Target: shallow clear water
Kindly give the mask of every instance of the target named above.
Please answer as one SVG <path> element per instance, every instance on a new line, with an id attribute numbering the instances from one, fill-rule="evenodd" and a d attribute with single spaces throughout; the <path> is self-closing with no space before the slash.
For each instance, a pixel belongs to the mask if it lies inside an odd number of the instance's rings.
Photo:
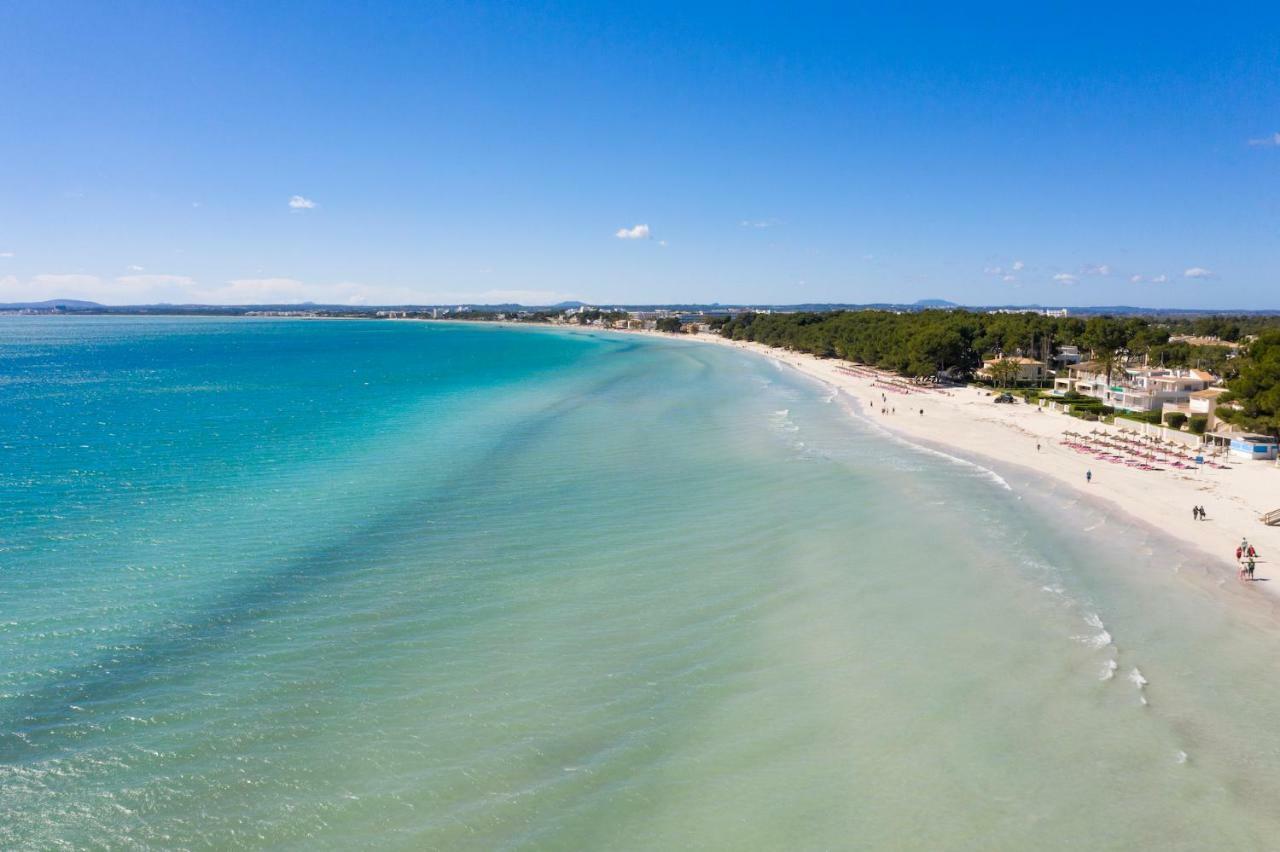
<path id="1" fill-rule="evenodd" d="M 847 410 L 841 398 L 763 359 L 696 343 L 448 324 L 218 320 L 0 318 L 0 847 L 512 848 L 1267 848 L 1280 836 L 1280 739 L 1268 717 L 1277 700 L 1275 616 L 1268 607 L 1141 529 L 1014 471 L 994 472 L 896 442 Z"/>

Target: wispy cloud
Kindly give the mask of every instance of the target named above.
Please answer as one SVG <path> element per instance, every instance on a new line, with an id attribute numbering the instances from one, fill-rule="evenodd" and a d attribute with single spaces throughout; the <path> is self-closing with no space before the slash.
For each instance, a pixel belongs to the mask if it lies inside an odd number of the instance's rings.
<path id="1" fill-rule="evenodd" d="M 15 257 L 14 252 L 10 251 L 0 252 L 0 258 L 7 259 Z"/>
<path id="2" fill-rule="evenodd" d="M 289 277 L 241 278 L 207 286 L 189 276 L 169 274 L 135 274 L 109 278 L 88 274 L 42 274 L 23 281 L 12 275 L 0 277 L 0 302 L 35 301 L 57 298 L 85 299 L 113 305 L 166 303 L 229 304 L 296 304 L 305 302 L 344 305 L 459 304 L 496 304 L 516 302 L 529 305 L 546 305 L 577 298 L 578 294 L 549 290 L 492 288 L 472 290 L 445 290 L 341 281 L 316 283 Z"/>
<path id="3" fill-rule="evenodd" d="M 1213 277 L 1214 273 L 1208 269 L 1200 267 L 1192 267 L 1184 270 L 1184 277 L 1194 279 L 1204 279 Z"/>
<path id="4" fill-rule="evenodd" d="M 316 202 L 310 199 L 300 195 L 293 195 L 288 202 L 288 206 L 294 210 L 307 210 L 316 208 L 318 206 Z"/>
<path id="5" fill-rule="evenodd" d="M 1021 271 L 1025 268 L 1024 262 L 1020 260 L 1015 260 L 1007 267 L 996 265 L 991 265 L 984 267 L 983 273 L 997 277 L 1006 282 L 1012 282 L 1017 280 L 1017 273 Z"/>
<path id="6" fill-rule="evenodd" d="M 196 280 L 187 276 L 166 274 L 138 274 L 118 277 L 114 280 L 117 284 L 132 288 L 152 288 L 164 285 L 175 285 L 181 287 L 190 287 L 196 284 Z"/>
<path id="7" fill-rule="evenodd" d="M 638 224 L 630 228 L 620 228 L 615 232 L 615 236 L 620 239 L 629 240 L 642 240 L 650 238 L 650 227 L 646 224 Z"/>
<path id="8" fill-rule="evenodd" d="M 1156 276 L 1151 279 L 1153 283 L 1167 283 L 1168 279 L 1167 275 L 1161 274 Z"/>
<path id="9" fill-rule="evenodd" d="M 1248 140 L 1249 145 L 1255 147 L 1280 147 L 1280 132 L 1278 132 L 1266 137 L 1258 138 Z"/>
<path id="10" fill-rule="evenodd" d="M 127 271 L 134 272 L 144 272 L 144 267 L 134 264 L 132 264 L 127 267 Z"/>
<path id="11" fill-rule="evenodd" d="M 1053 280 L 1060 283 L 1074 283 L 1078 280 L 1076 276 L 1068 273 L 1059 273 L 1053 276 Z"/>
<path id="12" fill-rule="evenodd" d="M 92 275 L 75 273 L 71 274 L 41 274 L 34 276 L 31 280 L 37 286 L 46 288 L 91 286 L 100 282 L 100 277 Z"/>
<path id="13" fill-rule="evenodd" d="M 1129 279 L 1130 283 L 1140 283 L 1144 281 L 1144 276 L 1140 274 L 1131 275 Z"/>
<path id="14" fill-rule="evenodd" d="M 774 218 L 751 220 L 741 220 L 739 224 L 742 228 L 763 229 L 773 227 L 781 224 L 781 220 Z"/>
<path id="15" fill-rule="evenodd" d="M 1111 274 L 1111 268 L 1106 264 L 1087 264 L 1081 268 L 1081 274 L 1093 276 L 1107 276 Z"/>
<path id="16" fill-rule="evenodd" d="M 278 277 L 276 278 L 244 279 L 234 279 L 219 287 L 207 289 L 197 289 L 192 292 L 193 301 L 216 304 L 250 304 L 295 303 L 305 301 L 307 297 L 307 287 L 301 280 L 290 278 Z"/>

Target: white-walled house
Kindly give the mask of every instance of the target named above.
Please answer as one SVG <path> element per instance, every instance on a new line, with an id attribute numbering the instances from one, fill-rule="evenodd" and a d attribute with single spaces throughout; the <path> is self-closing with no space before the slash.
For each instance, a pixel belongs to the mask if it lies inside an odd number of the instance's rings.
<path id="1" fill-rule="evenodd" d="M 992 375 L 991 370 L 992 366 L 1003 361 L 1009 361 L 1015 363 L 1019 369 L 1016 379 L 1017 383 L 1039 383 L 1046 377 L 1046 369 L 1044 363 L 1025 357 L 1002 358 L 984 359 L 982 368 L 976 373 L 980 377 L 990 379 Z"/>
<path id="2" fill-rule="evenodd" d="M 1101 400 L 1105 404 L 1124 410 L 1138 412 L 1160 411 L 1167 404 L 1189 404 L 1193 393 L 1207 390 L 1218 377 L 1202 370 L 1123 366 L 1113 369 L 1109 382 L 1104 363 L 1089 361 L 1067 367 L 1067 377 L 1055 379 L 1054 393 L 1074 392 Z"/>
<path id="3" fill-rule="evenodd" d="M 1226 388 L 1218 387 L 1212 387 L 1190 393 L 1187 402 L 1166 402 L 1162 407 L 1164 419 L 1171 413 L 1179 412 L 1189 417 L 1199 414 L 1207 415 L 1207 429 L 1211 431 L 1218 428 L 1219 422 L 1216 416 L 1217 400 L 1222 394 L 1226 392 Z"/>

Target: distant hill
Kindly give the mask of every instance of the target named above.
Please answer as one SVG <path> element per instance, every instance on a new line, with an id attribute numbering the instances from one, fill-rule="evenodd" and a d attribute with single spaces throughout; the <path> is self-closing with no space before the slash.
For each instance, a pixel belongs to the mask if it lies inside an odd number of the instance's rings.
<path id="1" fill-rule="evenodd" d="M 957 303 L 942 299 L 922 299 L 915 302 L 914 305 L 920 307 L 933 307 L 937 308 L 944 307 L 960 307 Z"/>
<path id="2" fill-rule="evenodd" d="M 73 309 L 83 309 L 100 308 L 105 306 L 95 302 L 71 299 L 53 299 L 37 302 L 27 302 L 0 304 L 0 309 L 51 309 L 62 307 Z"/>

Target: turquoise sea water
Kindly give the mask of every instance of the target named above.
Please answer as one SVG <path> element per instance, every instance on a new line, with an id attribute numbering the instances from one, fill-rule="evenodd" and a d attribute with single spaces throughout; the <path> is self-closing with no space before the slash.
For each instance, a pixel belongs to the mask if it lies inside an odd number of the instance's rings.
<path id="1" fill-rule="evenodd" d="M 0 318 L 0 848 L 606 848 L 1273 848 L 1280 840 L 1280 736 L 1271 718 L 1280 698 L 1274 613 L 1140 528 L 1013 471 L 995 472 L 896 442 L 850 412 L 840 397 L 763 359 L 694 342 L 448 324 L 263 320 Z"/>

